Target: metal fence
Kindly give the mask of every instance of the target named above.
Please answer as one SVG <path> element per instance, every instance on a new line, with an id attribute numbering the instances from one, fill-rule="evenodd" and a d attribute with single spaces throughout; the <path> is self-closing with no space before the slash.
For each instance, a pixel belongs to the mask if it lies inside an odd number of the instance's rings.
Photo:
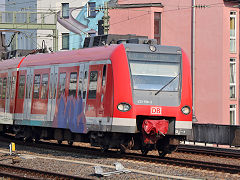
<path id="1" fill-rule="evenodd" d="M 208 143 L 212 144 L 223 145 L 236 146 L 240 146 L 240 126 L 232 125 L 226 125 L 208 124 L 193 124 L 193 129 L 192 136 L 187 139 L 190 141 L 204 143 Z"/>

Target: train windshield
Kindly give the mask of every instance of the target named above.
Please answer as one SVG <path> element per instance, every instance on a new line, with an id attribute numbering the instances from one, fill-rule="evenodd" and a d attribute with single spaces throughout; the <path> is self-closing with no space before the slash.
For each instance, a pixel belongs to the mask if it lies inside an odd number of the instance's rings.
<path id="1" fill-rule="evenodd" d="M 133 88 L 137 90 L 141 90 L 168 91 L 177 91 L 179 90 L 180 68 L 180 63 L 178 62 L 174 62 L 154 61 L 145 61 L 129 60 L 131 71 L 133 84 Z"/>

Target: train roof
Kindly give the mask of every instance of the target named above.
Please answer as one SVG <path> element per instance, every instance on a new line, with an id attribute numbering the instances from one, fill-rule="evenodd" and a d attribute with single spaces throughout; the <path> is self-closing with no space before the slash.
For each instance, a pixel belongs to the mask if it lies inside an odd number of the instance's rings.
<path id="1" fill-rule="evenodd" d="M 35 66 L 39 66 L 57 64 L 75 63 L 88 61 L 92 61 L 105 60 L 110 59 L 111 55 L 114 51 L 121 44 L 113 44 L 115 45 L 96 47 L 92 48 L 88 48 L 76 50 L 66 51 L 58 51 L 60 52 L 41 54 L 29 55 L 23 60 L 22 61 L 23 57 L 13 58 L 15 59 L 4 60 L 0 62 L 0 71 L 10 69 L 14 69 L 22 67 Z"/>
<path id="2" fill-rule="evenodd" d="M 29 55 L 24 59 L 23 58 L 25 57 L 20 57 L 12 59 L 0 61 L 0 71 L 6 70 L 9 69 L 15 69 L 23 67 L 36 66 L 40 66 L 58 64 L 76 63 L 89 61 L 93 61 L 106 60 L 110 59 L 112 54 L 116 49 L 116 48 L 120 46 L 125 47 L 126 51 L 145 52 L 152 52 L 149 48 L 150 45 L 146 44 L 141 44 L 141 46 L 138 45 L 140 44 L 111 44 L 113 45 L 88 48 L 81 49 L 77 50 L 65 51 L 60 51 L 58 52 L 41 54 Z M 181 49 L 180 47 L 170 46 L 165 46 L 157 45 L 157 50 L 153 53 L 158 53 L 181 54 Z"/>

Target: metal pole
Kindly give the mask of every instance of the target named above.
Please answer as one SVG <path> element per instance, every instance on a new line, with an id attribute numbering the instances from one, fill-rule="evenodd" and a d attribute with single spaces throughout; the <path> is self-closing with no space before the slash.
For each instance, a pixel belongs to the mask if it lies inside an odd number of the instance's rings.
<path id="1" fill-rule="evenodd" d="M 196 1 L 194 0 L 192 0 L 192 47 L 191 62 L 192 78 L 192 90 L 193 106 L 192 105 L 193 113 L 193 122 L 195 121 L 196 123 L 195 110 L 195 38 L 196 28 L 195 30 L 196 22 Z"/>
<path id="2" fill-rule="evenodd" d="M 110 27 L 109 22 L 110 16 L 109 15 L 109 11 L 108 4 L 106 1 L 104 4 L 104 11 L 103 22 L 104 20 L 103 24 L 104 30 L 104 34 L 107 35 L 109 30 L 109 25 Z"/>

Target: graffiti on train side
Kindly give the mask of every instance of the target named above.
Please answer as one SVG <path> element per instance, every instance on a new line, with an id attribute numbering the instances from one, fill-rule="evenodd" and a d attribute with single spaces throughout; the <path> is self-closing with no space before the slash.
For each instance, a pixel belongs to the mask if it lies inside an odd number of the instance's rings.
<path id="1" fill-rule="evenodd" d="M 58 99 L 53 124 L 53 126 L 57 128 L 65 128 L 69 129 L 73 132 L 78 133 L 86 133 L 86 120 L 84 112 L 84 104 L 81 97 L 80 99 L 79 97 L 76 98 L 72 96 L 68 96 L 67 99 L 64 95 L 60 95 L 62 96 Z"/>

